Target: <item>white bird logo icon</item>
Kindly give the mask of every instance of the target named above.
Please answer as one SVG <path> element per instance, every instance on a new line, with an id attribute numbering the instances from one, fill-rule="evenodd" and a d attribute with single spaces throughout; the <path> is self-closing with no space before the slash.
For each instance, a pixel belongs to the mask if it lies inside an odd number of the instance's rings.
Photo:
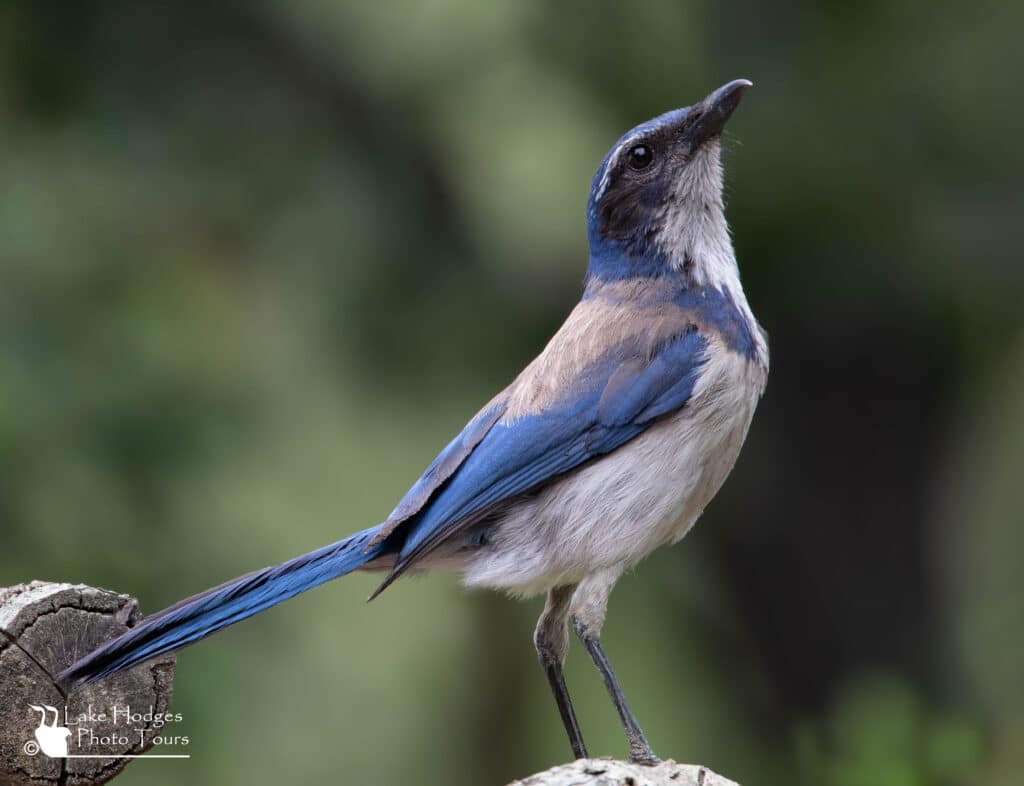
<path id="1" fill-rule="evenodd" d="M 41 715 L 40 724 L 35 731 L 35 737 L 43 753 L 47 756 L 53 758 L 66 758 L 68 754 L 68 740 L 71 735 L 69 728 L 57 725 L 59 714 L 57 708 L 47 705 L 28 705 L 34 710 L 38 711 Z M 47 711 L 52 711 L 54 716 L 51 724 L 47 725 Z"/>

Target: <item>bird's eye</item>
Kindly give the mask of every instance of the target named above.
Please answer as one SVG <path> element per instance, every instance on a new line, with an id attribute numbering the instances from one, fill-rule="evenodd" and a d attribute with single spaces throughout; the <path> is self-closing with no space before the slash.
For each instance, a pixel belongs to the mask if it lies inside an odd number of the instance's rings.
<path id="1" fill-rule="evenodd" d="M 635 170 L 642 170 L 647 168 L 653 161 L 653 152 L 650 147 L 641 144 L 633 147 L 629 152 L 628 161 L 631 168 Z"/>

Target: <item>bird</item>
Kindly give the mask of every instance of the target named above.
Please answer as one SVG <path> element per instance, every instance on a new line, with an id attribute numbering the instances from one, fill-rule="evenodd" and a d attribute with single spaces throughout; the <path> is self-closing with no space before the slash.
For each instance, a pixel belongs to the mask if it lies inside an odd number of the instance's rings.
<path id="1" fill-rule="evenodd" d="M 381 571 L 384 575 L 371 600 L 401 576 L 435 569 L 461 571 L 465 586 L 493 588 L 515 596 L 547 596 L 532 638 L 575 758 L 589 755 L 563 673 L 572 628 L 600 672 L 625 732 L 630 761 L 648 765 L 659 762 L 632 710 L 600 641 L 610 594 L 621 575 L 657 548 L 677 542 L 686 535 L 733 469 L 766 384 L 769 365 L 767 335 L 755 318 L 743 290 L 724 207 L 721 139 L 724 127 L 752 82 L 737 78 L 698 102 L 660 115 L 631 129 L 612 146 L 593 177 L 586 208 L 589 257 L 580 300 L 541 352 L 450 441 L 383 522 L 299 557 L 240 577 L 176 603 L 80 658 L 57 677 L 69 691 L 188 645 L 317 586 L 357 570 Z"/>

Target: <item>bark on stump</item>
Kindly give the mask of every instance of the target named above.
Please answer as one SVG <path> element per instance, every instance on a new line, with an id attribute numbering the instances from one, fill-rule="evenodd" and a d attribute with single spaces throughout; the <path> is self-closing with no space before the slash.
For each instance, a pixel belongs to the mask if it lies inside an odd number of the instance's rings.
<path id="1" fill-rule="evenodd" d="M 656 766 L 645 766 L 612 759 L 582 759 L 571 763 L 558 766 L 514 782 L 508 786 L 739 786 L 733 782 L 702 766 L 687 764 L 679 764 L 671 760 L 666 760 Z"/>
<path id="2" fill-rule="evenodd" d="M 88 686 L 78 688 L 65 696 L 53 677 L 91 649 L 136 625 L 143 618 L 134 598 L 82 585 L 39 582 L 0 589 L 0 786 L 80 786 L 106 783 L 123 769 L 129 759 L 52 757 L 42 750 L 37 730 L 52 742 L 63 733 L 58 730 L 48 734 L 39 727 L 55 725 L 54 713 L 44 707 L 56 708 L 60 714 L 56 726 L 69 728 L 68 752 L 74 755 L 93 756 L 136 755 L 150 748 L 160 731 L 159 724 L 149 721 L 133 722 L 124 716 L 124 707 L 134 713 L 166 713 L 171 699 L 175 659 L 168 655 Z M 93 718 L 86 722 L 74 722 L 91 709 Z M 124 737 L 124 742 L 97 741 L 114 736 Z M 101 712 L 106 720 L 95 719 Z M 29 705 L 44 708 L 43 713 Z"/>

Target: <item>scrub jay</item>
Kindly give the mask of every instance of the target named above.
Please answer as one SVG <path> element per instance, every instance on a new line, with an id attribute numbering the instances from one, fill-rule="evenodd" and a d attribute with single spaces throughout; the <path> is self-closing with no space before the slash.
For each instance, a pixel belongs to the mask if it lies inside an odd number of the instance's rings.
<path id="1" fill-rule="evenodd" d="M 383 523 L 295 559 L 241 577 L 177 603 L 77 661 L 60 676 L 66 686 L 90 682 L 183 647 L 323 583 L 356 570 L 387 571 L 373 598 L 406 572 L 440 568 L 461 570 L 466 586 L 497 588 L 522 597 L 546 592 L 546 604 L 535 631 L 534 643 L 576 757 L 588 755 L 563 677 L 570 622 L 599 669 L 625 729 L 633 762 L 657 762 L 628 704 L 599 640 L 610 592 L 623 571 L 660 546 L 678 541 L 687 533 L 733 467 L 767 380 L 767 340 L 745 298 L 724 214 L 719 134 L 751 82 L 735 79 L 694 105 L 669 112 L 633 128 L 612 147 L 595 174 L 586 211 L 590 254 L 582 298 L 542 352 L 445 447 Z"/>

